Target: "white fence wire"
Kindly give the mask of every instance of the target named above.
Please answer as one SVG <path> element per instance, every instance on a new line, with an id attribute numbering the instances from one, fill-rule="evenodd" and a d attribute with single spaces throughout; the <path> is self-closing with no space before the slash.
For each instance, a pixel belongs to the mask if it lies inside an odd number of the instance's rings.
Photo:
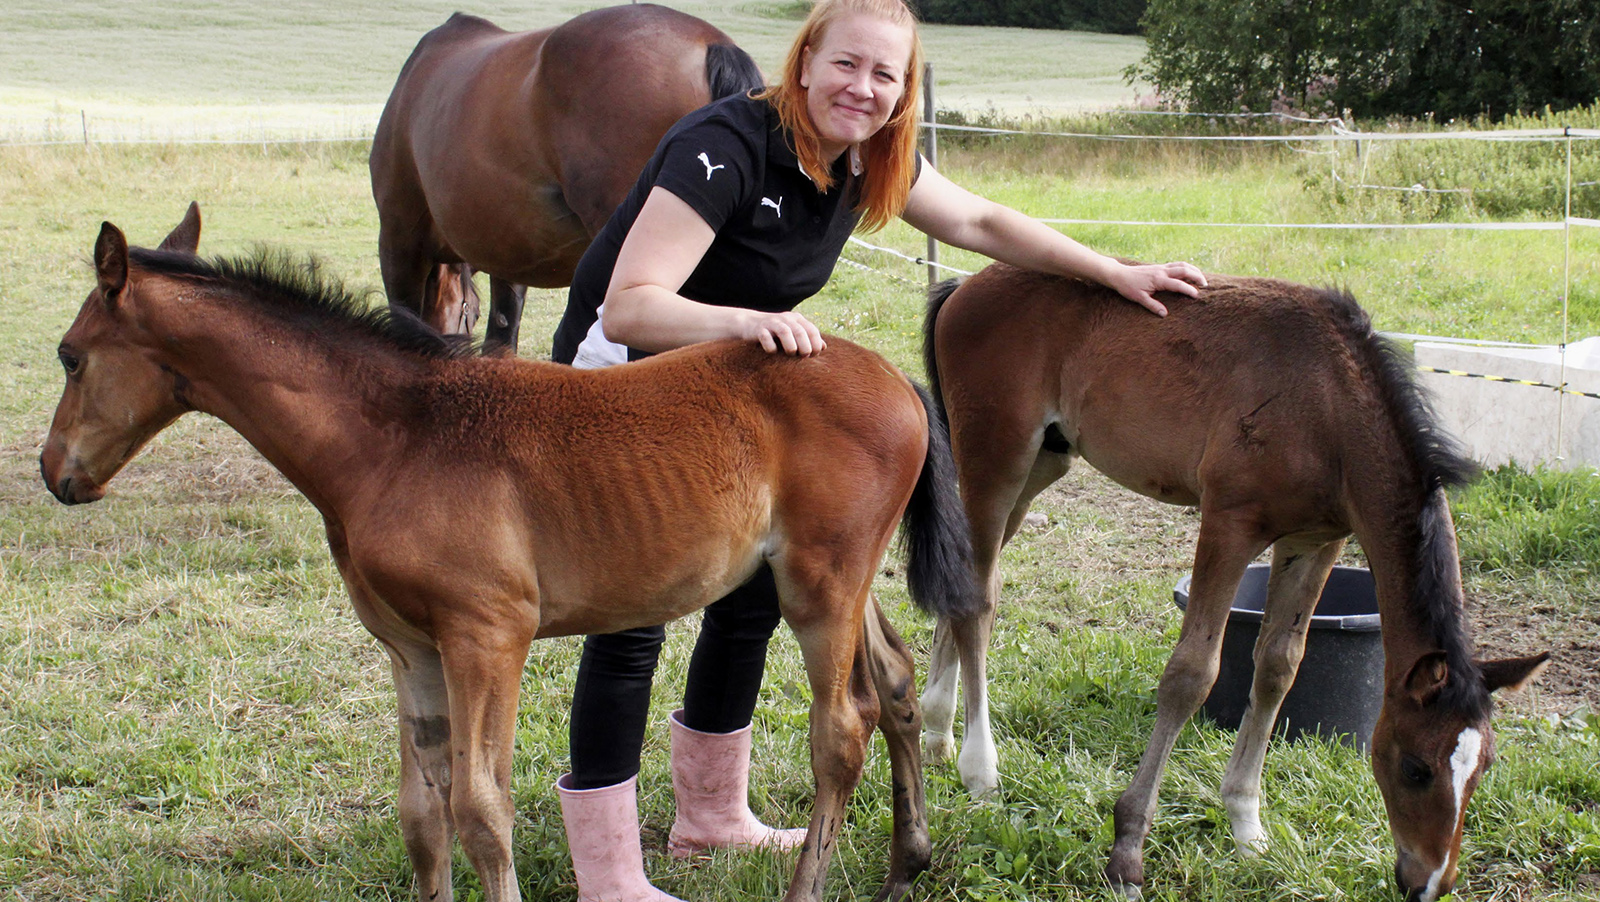
<path id="1" fill-rule="evenodd" d="M 1349 231 L 1394 231 L 1565 232 L 1566 249 L 1563 268 L 1561 342 L 1555 347 L 1395 333 L 1402 339 L 1503 347 L 1554 347 L 1561 351 L 1564 368 L 1571 283 L 1571 229 L 1600 227 L 1600 219 L 1572 216 L 1571 191 L 1600 182 L 1571 180 L 1571 148 L 1574 141 L 1600 140 L 1600 129 L 1574 128 L 1377 132 L 1349 129 L 1339 117 L 1306 117 L 1277 113 L 1199 114 L 1214 119 L 1274 119 L 1328 128 L 1326 132 L 1288 135 L 1188 135 L 1080 132 L 997 128 L 941 123 L 933 116 L 923 123 L 930 159 L 935 159 L 939 132 L 1122 142 L 1145 141 L 1282 145 L 1302 152 L 1335 155 L 1338 146 L 1354 143 L 1358 153 L 1371 142 L 1452 140 L 1498 143 L 1566 143 L 1565 216 L 1553 221 L 1387 223 L 1315 222 L 1306 223 L 1133 220 L 1045 217 L 1040 220 L 1051 225 Z M 0 147 L 38 147 L 105 144 L 239 144 L 262 145 L 343 143 L 369 141 L 377 123 L 372 110 L 346 110 L 314 122 L 290 123 L 266 119 L 244 122 L 203 119 L 161 127 L 150 123 L 92 119 L 85 110 L 77 118 L 55 114 L 42 125 L 0 122 Z M 938 248 L 930 239 L 927 256 L 917 256 L 852 238 L 853 246 L 927 269 L 930 284 L 943 274 L 970 275 L 968 271 L 937 262 Z M 1432 194 L 1471 194 L 1473 188 L 1366 184 L 1364 174 L 1354 183 L 1340 176 L 1335 158 L 1330 170 L 1335 180 L 1357 189 Z M 919 284 L 910 279 L 844 257 L 844 263 L 903 283 Z M 1195 116 L 1177 111 L 1117 110 L 1116 115 Z M 926 109 L 934 110 L 931 65 L 926 75 Z M 1323 151 L 1307 150 L 1307 146 L 1332 146 Z"/>
<path id="2" fill-rule="evenodd" d="M 1328 127 L 1328 133 L 1300 135 L 1151 135 L 1005 129 L 939 123 L 934 116 L 923 123 L 929 158 L 934 159 L 939 131 L 981 135 L 1042 137 L 1102 141 L 1232 142 L 1238 144 L 1278 144 L 1301 150 L 1305 141 L 1314 144 L 1355 143 L 1359 154 L 1365 141 L 1427 141 L 1537 142 L 1565 144 L 1564 215 L 1556 221 L 1534 221 L 1395 223 L 1316 222 L 1312 223 L 1128 220 L 1046 217 L 1040 221 L 1056 225 L 1113 226 L 1148 228 L 1207 228 L 1351 231 L 1404 231 L 1563 232 L 1564 248 L 1560 322 L 1561 340 L 1556 346 L 1399 333 L 1385 333 L 1396 339 L 1489 347 L 1551 349 L 1558 350 L 1562 374 L 1557 385 L 1548 386 L 1558 393 L 1555 445 L 1557 460 L 1562 460 L 1566 395 L 1570 393 L 1566 380 L 1571 277 L 1571 233 L 1574 228 L 1600 227 L 1600 219 L 1572 216 L 1572 188 L 1593 186 L 1595 181 L 1573 182 L 1571 163 L 1572 142 L 1600 139 L 1600 129 L 1560 128 L 1467 131 L 1367 132 L 1346 128 L 1342 120 L 1287 116 L 1280 114 L 1230 114 L 1239 118 L 1265 116 Z M 853 246 L 927 268 L 929 284 L 946 274 L 968 275 L 972 273 L 937 262 L 938 248 L 930 238 L 927 256 L 915 256 L 853 238 Z M 1417 193 L 1471 193 L 1473 189 L 1370 185 L 1363 179 L 1351 187 Z M 905 282 L 903 278 L 849 259 L 849 264 Z M 1166 111 L 1118 111 L 1127 114 L 1164 115 Z M 926 108 L 936 110 L 929 87 Z M 1332 169 L 1333 179 L 1352 185 L 1340 177 L 1336 167 Z M 932 86 L 931 66 L 924 81 Z M 1333 154 L 1333 150 L 1311 152 Z"/>

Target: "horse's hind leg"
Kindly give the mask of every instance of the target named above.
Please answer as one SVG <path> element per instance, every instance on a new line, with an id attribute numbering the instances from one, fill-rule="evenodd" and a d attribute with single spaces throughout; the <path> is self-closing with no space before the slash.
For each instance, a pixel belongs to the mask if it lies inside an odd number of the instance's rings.
<path id="1" fill-rule="evenodd" d="M 379 261 L 385 293 L 390 305 L 405 308 L 421 317 L 427 311 L 430 283 L 437 284 L 437 275 L 430 251 L 422 237 L 386 224 L 380 224 Z"/>
<path id="2" fill-rule="evenodd" d="M 478 627 L 474 634 L 448 637 L 440 642 L 450 702 L 452 768 L 450 803 L 452 817 L 464 850 L 479 876 L 487 902 L 503 902 L 520 898 L 512 857 L 511 841 L 513 810 L 509 789 L 520 679 L 532 635 L 509 635 L 506 628 Z"/>
<path id="3" fill-rule="evenodd" d="M 1203 509 L 1190 597 L 1180 634 L 1158 686 L 1157 721 L 1132 783 L 1119 798 L 1114 810 L 1115 838 L 1105 873 L 1112 884 L 1130 898 L 1139 897 L 1144 880 L 1142 850 L 1156 811 L 1160 780 L 1180 730 L 1202 703 L 1216 679 L 1223 631 L 1234 593 L 1250 561 L 1264 548 L 1267 542 L 1255 537 L 1251 512 Z"/>
<path id="4" fill-rule="evenodd" d="M 429 647 L 410 645 L 403 650 L 387 643 L 398 696 L 401 776 L 398 809 L 404 843 L 413 867 L 418 898 L 430 902 L 449 902 L 452 897 L 451 846 L 454 830 L 450 809 L 451 773 L 451 726 L 448 695 L 438 652 Z"/>
<path id="5" fill-rule="evenodd" d="M 876 900 L 900 900 L 908 894 L 912 880 L 931 863 L 931 843 L 928 832 L 924 782 L 918 737 L 921 726 L 921 713 L 917 699 L 914 664 L 909 650 L 872 597 L 865 617 L 862 639 L 866 673 L 872 682 L 878 703 L 878 726 L 888 745 L 893 785 L 893 831 L 889 872 Z"/>
<path id="6" fill-rule="evenodd" d="M 501 356 L 515 356 L 517 351 L 522 313 L 525 301 L 525 288 L 491 275 L 490 280 L 490 313 L 485 332 L 484 351 L 486 355 Z"/>
<path id="7" fill-rule="evenodd" d="M 871 567 L 839 567 L 839 573 L 864 572 L 869 576 L 858 587 L 839 587 L 840 576 L 833 573 L 811 579 L 796 576 L 791 568 L 775 565 L 785 617 L 799 642 L 813 696 L 810 717 L 810 747 L 816 793 L 807 836 L 784 902 L 819 902 L 848 799 L 859 782 L 873 725 L 879 720 L 878 699 L 859 670 L 866 670 L 862 617 L 868 598 Z"/>
<path id="8" fill-rule="evenodd" d="M 931 760 L 943 760 L 954 746 L 953 725 L 956 686 L 959 677 L 965 712 L 964 736 L 958 766 L 964 785 L 975 798 L 994 795 L 999 789 L 998 761 L 988 709 L 986 659 L 1003 580 L 999 567 L 1002 549 L 1017 531 L 1034 497 L 1068 471 L 1070 456 L 1038 450 L 1032 437 L 1023 446 L 1010 451 L 993 447 L 957 455 L 961 491 L 973 534 L 975 581 L 984 588 L 984 613 L 960 622 L 938 620 L 923 705 L 927 724 L 923 737 Z"/>
<path id="9" fill-rule="evenodd" d="M 1302 657 L 1310 623 L 1319 595 L 1344 545 L 1344 540 L 1306 545 L 1285 539 L 1275 543 L 1263 620 L 1254 651 L 1254 675 L 1250 701 L 1237 734 L 1236 743 L 1222 783 L 1222 795 L 1232 826 L 1239 853 L 1251 856 L 1265 848 L 1265 835 L 1260 822 L 1260 779 L 1268 742 L 1279 708 L 1293 681 Z"/>

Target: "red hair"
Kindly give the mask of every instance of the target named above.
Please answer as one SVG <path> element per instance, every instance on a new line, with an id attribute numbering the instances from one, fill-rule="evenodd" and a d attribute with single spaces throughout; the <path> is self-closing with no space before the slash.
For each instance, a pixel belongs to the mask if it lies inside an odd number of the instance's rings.
<path id="1" fill-rule="evenodd" d="M 860 146 L 863 169 L 861 198 L 857 208 L 862 214 L 860 228 L 867 231 L 880 230 L 903 211 L 915 176 L 917 131 L 920 123 L 923 52 L 914 15 L 902 0 L 818 0 L 791 46 L 778 82 L 756 95 L 772 104 L 786 130 L 792 135 L 800 164 L 821 191 L 830 189 L 834 183 L 830 167 L 822 161 L 820 136 L 807 110 L 807 89 L 800 85 L 806 48 L 818 45 L 829 26 L 852 14 L 867 14 L 910 30 L 912 39 L 902 94 L 885 125 Z"/>

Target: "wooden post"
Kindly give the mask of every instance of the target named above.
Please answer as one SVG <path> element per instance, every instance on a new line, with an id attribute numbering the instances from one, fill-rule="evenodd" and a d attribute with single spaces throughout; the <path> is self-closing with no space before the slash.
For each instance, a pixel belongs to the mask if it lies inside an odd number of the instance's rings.
<path id="1" fill-rule="evenodd" d="M 937 143 L 936 110 L 934 99 L 934 86 L 933 67 L 931 62 L 925 62 L 923 75 L 925 131 L 925 157 L 930 165 L 937 167 Z M 939 281 L 938 265 L 938 243 L 930 234 L 927 238 L 928 283 L 930 288 Z"/>

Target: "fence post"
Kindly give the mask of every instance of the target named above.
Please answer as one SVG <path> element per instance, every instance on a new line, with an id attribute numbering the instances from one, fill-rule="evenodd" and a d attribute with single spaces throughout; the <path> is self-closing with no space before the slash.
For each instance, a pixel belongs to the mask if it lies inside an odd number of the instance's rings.
<path id="1" fill-rule="evenodd" d="M 1565 198 L 1563 224 L 1564 250 L 1564 273 L 1562 299 L 1562 335 L 1560 349 L 1560 375 L 1557 381 L 1559 385 L 1555 451 L 1556 462 L 1564 461 L 1564 416 L 1567 393 L 1566 368 L 1568 338 L 1571 256 L 1570 238 L 1571 234 L 1572 144 L 1571 127 L 1564 127 L 1565 139 Z"/>
<path id="2" fill-rule="evenodd" d="M 81 119 L 84 144 L 85 148 L 88 148 L 90 143 L 89 138 L 89 134 L 87 128 L 87 121 L 86 110 L 80 110 Z"/>
<path id="3" fill-rule="evenodd" d="M 933 66 L 931 62 L 925 62 L 923 75 L 925 131 L 925 156 L 930 165 L 937 167 L 937 142 L 936 109 L 934 101 L 934 89 Z M 927 241 L 928 284 L 931 288 L 939 279 L 937 262 L 938 258 L 938 242 L 929 234 Z"/>

